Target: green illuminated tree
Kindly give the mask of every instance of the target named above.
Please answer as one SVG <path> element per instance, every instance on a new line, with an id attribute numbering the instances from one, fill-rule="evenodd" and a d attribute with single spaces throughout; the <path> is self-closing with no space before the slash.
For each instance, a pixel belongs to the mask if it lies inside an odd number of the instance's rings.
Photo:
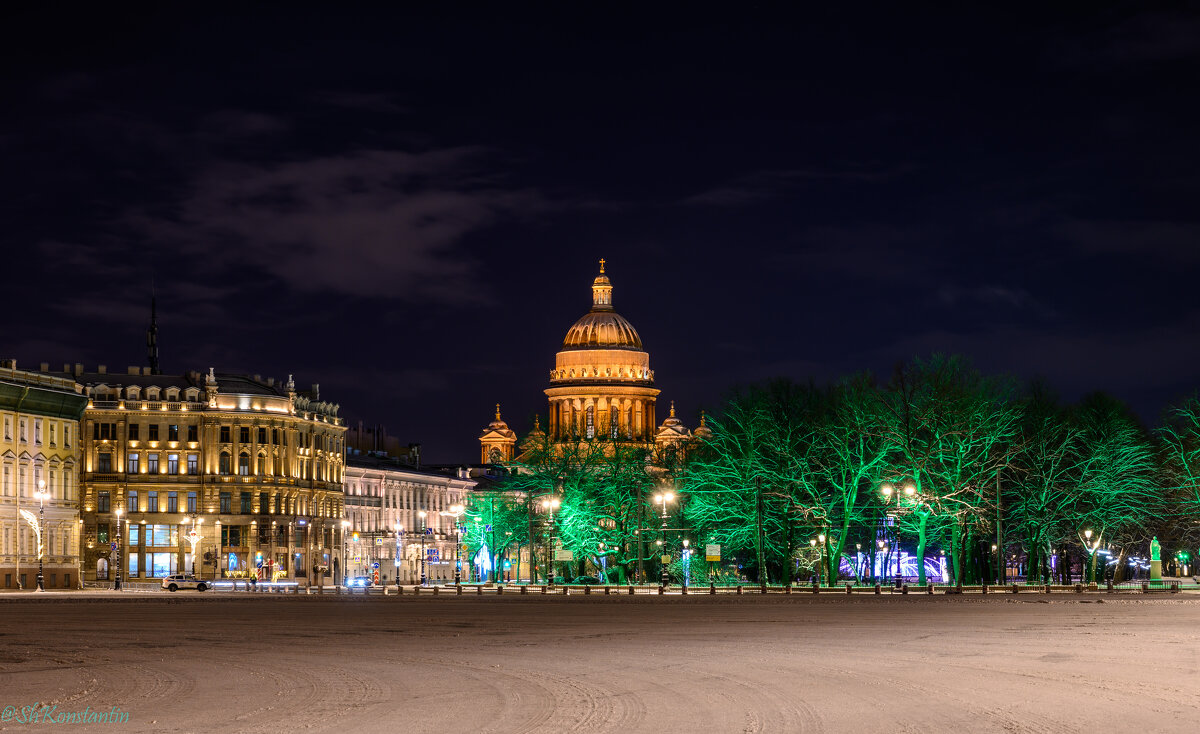
<path id="1" fill-rule="evenodd" d="M 896 519 L 917 535 L 917 563 L 919 583 L 925 584 L 925 554 L 931 531 L 944 525 L 949 527 L 951 566 L 955 582 L 962 582 L 972 536 L 988 524 L 994 504 L 995 474 L 1009 462 L 1019 414 L 1010 399 L 1008 385 L 1000 379 L 984 377 L 960 357 L 935 355 L 928 360 L 917 360 L 898 366 L 886 390 L 881 392 L 885 430 L 893 450 L 891 483 L 899 489 L 911 482 L 914 493 L 894 492 Z"/>
<path id="2" fill-rule="evenodd" d="M 1078 409 L 1081 429 L 1082 459 L 1079 478 L 1080 496 L 1078 518 L 1081 525 L 1091 527 L 1097 540 L 1110 540 L 1121 547 L 1116 566 L 1117 580 L 1121 580 L 1127 556 L 1132 548 L 1146 543 L 1166 509 L 1160 486 L 1161 476 L 1149 438 L 1127 408 L 1109 396 L 1095 393 L 1082 401 Z"/>
<path id="3" fill-rule="evenodd" d="M 647 450 L 641 445 L 605 439 L 577 440 L 554 443 L 541 433 L 532 435 L 523 442 L 523 453 L 512 466 L 512 474 L 504 482 L 504 489 L 525 497 L 528 534 L 542 544 L 541 558 L 554 551 L 549 547 L 552 534 L 555 543 L 574 553 L 579 574 L 588 570 L 589 565 L 621 584 L 631 578 L 636 565 L 647 560 L 645 544 L 639 542 L 655 480 L 647 472 Z M 559 501 L 550 526 L 551 513 L 542 507 L 542 501 L 553 497 Z M 530 578 L 547 571 L 543 563 L 535 562 Z"/>
<path id="4" fill-rule="evenodd" d="M 469 494 L 464 523 L 463 545 L 475 552 L 486 546 L 491 558 L 491 582 L 502 578 L 503 564 L 509 557 L 509 553 L 514 551 L 517 562 L 516 577 L 520 577 L 520 550 L 529 546 L 530 538 L 526 502 L 522 492 L 489 488 Z"/>
<path id="5" fill-rule="evenodd" d="M 1200 396 L 1194 395 L 1167 411 L 1165 424 L 1158 431 L 1162 447 L 1162 463 L 1166 479 L 1174 487 L 1170 494 L 1177 502 L 1177 511 L 1170 514 L 1178 537 L 1195 542 L 1198 525 L 1193 521 L 1200 517 Z"/>

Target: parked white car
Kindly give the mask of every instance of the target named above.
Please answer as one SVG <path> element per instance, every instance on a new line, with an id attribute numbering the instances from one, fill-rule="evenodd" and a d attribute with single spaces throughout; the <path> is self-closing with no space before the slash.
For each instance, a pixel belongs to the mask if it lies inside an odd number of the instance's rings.
<path id="1" fill-rule="evenodd" d="M 180 589 L 193 589 L 203 592 L 209 588 L 209 583 L 202 579 L 198 579 L 194 576 L 189 574 L 178 574 L 163 578 L 161 587 L 171 592 L 174 592 Z"/>

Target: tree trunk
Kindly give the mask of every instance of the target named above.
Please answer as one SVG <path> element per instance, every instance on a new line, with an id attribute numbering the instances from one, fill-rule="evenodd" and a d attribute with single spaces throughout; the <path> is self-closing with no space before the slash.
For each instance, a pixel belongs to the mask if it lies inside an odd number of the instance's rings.
<path id="1" fill-rule="evenodd" d="M 916 550 L 918 570 L 918 584 L 922 586 L 927 584 L 926 572 L 924 562 L 927 543 L 927 533 L 928 513 L 921 513 L 919 517 L 917 546 Z"/>
<path id="2" fill-rule="evenodd" d="M 765 560 L 764 549 L 764 504 L 761 478 L 756 478 L 755 482 L 756 494 L 756 560 L 758 568 L 759 582 L 764 585 L 769 582 Z"/>

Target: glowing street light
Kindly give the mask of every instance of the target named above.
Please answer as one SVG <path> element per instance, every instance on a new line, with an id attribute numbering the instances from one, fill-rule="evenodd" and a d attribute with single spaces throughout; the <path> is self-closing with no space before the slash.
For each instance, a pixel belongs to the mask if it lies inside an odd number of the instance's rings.
<path id="1" fill-rule="evenodd" d="M 402 545 L 403 525 L 397 522 L 394 527 L 396 547 L 395 558 L 395 582 L 398 589 L 400 585 L 400 567 L 401 559 L 403 554 L 402 549 Z"/>
<path id="2" fill-rule="evenodd" d="M 666 506 L 668 502 L 673 502 L 675 498 L 673 493 L 668 491 L 655 495 L 654 500 L 660 504 L 662 509 L 661 520 L 661 544 L 663 547 L 663 556 L 667 556 L 667 549 L 665 541 L 665 535 L 667 527 L 667 511 Z M 665 589 L 669 584 L 668 566 L 666 562 L 662 562 L 661 584 Z"/>

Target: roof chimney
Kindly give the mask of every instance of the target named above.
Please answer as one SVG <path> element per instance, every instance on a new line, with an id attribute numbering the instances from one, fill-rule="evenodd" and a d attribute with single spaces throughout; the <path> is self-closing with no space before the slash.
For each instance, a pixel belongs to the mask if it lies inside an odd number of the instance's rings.
<path id="1" fill-rule="evenodd" d="M 318 401 L 320 400 L 319 389 L 319 384 L 316 383 L 312 384 L 312 388 L 311 392 L 313 400 Z"/>
<path id="2" fill-rule="evenodd" d="M 40 372 L 44 373 L 49 372 L 49 363 L 42 362 L 44 363 L 40 363 Z"/>
<path id="3" fill-rule="evenodd" d="M 97 373 L 102 375 L 106 374 L 107 370 L 106 365 L 98 365 L 97 372 Z"/>
<path id="4" fill-rule="evenodd" d="M 74 368 L 74 375 L 78 377 L 83 374 L 83 363 L 75 363 Z"/>
<path id="5" fill-rule="evenodd" d="M 127 374 L 132 375 L 141 375 L 141 368 L 137 366 L 129 366 L 127 369 Z"/>

